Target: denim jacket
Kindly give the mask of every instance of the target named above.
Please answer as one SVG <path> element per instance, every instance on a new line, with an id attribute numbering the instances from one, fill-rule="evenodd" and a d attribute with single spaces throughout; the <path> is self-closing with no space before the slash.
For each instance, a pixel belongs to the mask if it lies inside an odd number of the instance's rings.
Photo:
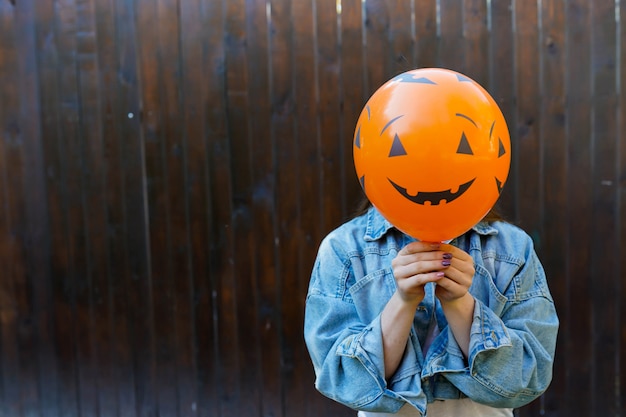
<path id="1" fill-rule="evenodd" d="M 513 225 L 504 222 L 480 223 L 467 233 L 451 242 L 471 255 L 475 264 L 475 274 L 469 291 L 476 299 L 469 345 L 469 358 L 465 358 L 448 326 L 440 304 L 434 295 L 434 284 L 427 284 L 425 297 L 416 310 L 413 325 L 401 363 L 392 378 L 385 380 L 380 314 L 396 289 L 391 262 L 401 248 L 414 239 L 398 231 L 372 207 L 367 213 L 346 223 L 329 234 L 321 243 L 310 281 L 305 310 L 304 336 L 316 374 L 316 387 L 322 394 L 351 408 L 366 411 L 395 413 L 407 402 L 424 414 L 428 403 L 440 399 L 468 398 L 493 407 L 515 408 L 529 403 L 545 391 L 551 380 L 558 324 L 554 303 L 547 285 L 545 274 L 528 235 Z M 422 349 L 428 326 L 434 314 L 440 331 L 424 356 Z"/>

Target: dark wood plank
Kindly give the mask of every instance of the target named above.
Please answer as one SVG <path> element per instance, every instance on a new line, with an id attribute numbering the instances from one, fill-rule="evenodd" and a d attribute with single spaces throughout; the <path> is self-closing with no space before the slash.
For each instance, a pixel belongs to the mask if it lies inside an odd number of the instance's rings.
<path id="1" fill-rule="evenodd" d="M 292 44 L 293 28 L 292 1 L 288 0 L 272 1 L 271 16 L 272 35 L 270 40 L 271 60 L 271 132 L 273 145 L 275 149 L 276 181 L 276 245 L 281 249 L 277 251 L 276 292 L 276 301 L 280 315 L 279 324 L 280 328 L 279 341 L 281 353 L 280 393 L 282 402 L 280 413 L 285 416 L 298 414 L 301 404 L 306 401 L 306 386 L 297 383 L 300 378 L 300 371 L 306 356 L 302 341 L 303 325 L 303 305 L 297 278 L 299 269 L 296 255 L 302 236 L 299 226 L 299 207 L 302 196 L 307 191 L 299 189 L 298 174 L 300 164 L 297 157 L 299 143 L 295 135 L 294 85 L 295 79 Z M 285 141 L 289 136 L 293 140 Z"/>
<path id="2" fill-rule="evenodd" d="M 237 304 L 236 309 L 237 324 L 236 329 L 236 338 L 242 342 L 238 355 L 239 373 L 235 374 L 240 388 L 239 395 L 248 401 L 242 401 L 237 405 L 240 415 L 252 414 L 262 409 L 263 397 L 263 378 L 261 366 L 260 334 L 262 330 L 259 325 L 260 315 L 257 300 L 257 291 L 259 287 L 254 250 L 259 238 L 255 233 L 253 208 L 254 192 L 257 183 L 253 174 L 255 159 L 253 144 L 257 139 L 256 133 L 251 129 L 250 117 L 258 100 L 266 100 L 268 97 L 255 97 L 249 94 L 250 82 L 255 76 L 255 65 L 266 65 L 263 61 L 249 66 L 247 43 L 246 1 L 241 0 L 228 3 L 226 14 L 226 33 L 227 44 L 225 57 L 227 66 L 226 79 L 227 96 L 228 132 L 232 144 L 230 148 L 233 171 L 232 179 L 233 215 L 234 274 L 237 278 L 236 287 Z"/>
<path id="3" fill-rule="evenodd" d="M 565 112 L 566 90 L 566 46 L 565 42 L 566 28 L 565 6 L 561 1 L 549 0 L 541 3 L 540 52 L 542 67 L 541 90 L 543 94 L 541 105 L 541 123 L 539 127 L 541 138 L 543 171 L 543 216 L 544 220 L 541 249 L 538 254 L 543 263 L 549 282 L 551 290 L 558 312 L 568 304 L 568 290 L 566 277 L 568 265 L 568 240 L 562 237 L 567 236 L 568 226 L 567 216 L 562 215 L 568 211 L 567 185 L 568 181 L 568 144 L 566 134 L 566 117 Z M 554 373 L 552 388 L 539 402 L 540 413 L 552 415 L 564 407 L 566 402 L 570 401 L 563 389 L 567 381 L 564 348 L 566 343 L 562 332 L 557 344 L 559 350 L 555 358 Z M 562 316 L 563 322 L 568 323 L 567 317 Z"/>
<path id="4" fill-rule="evenodd" d="M 219 37 L 216 29 L 214 39 L 219 52 L 213 56 L 214 73 L 223 81 L 216 80 L 215 92 L 211 94 L 219 106 L 212 112 L 209 127 L 209 163 L 210 171 L 213 219 L 211 231 L 212 241 L 211 272 L 213 276 L 215 292 L 217 298 L 215 308 L 220 321 L 216 325 L 216 356 L 219 410 L 222 416 L 239 415 L 247 405 L 242 399 L 242 384 L 247 381 L 243 376 L 247 371 L 240 362 L 240 354 L 243 343 L 239 336 L 239 300 L 237 290 L 237 279 L 235 241 L 237 237 L 233 225 L 233 214 L 235 197 L 233 189 L 236 175 L 233 169 L 233 150 L 239 146 L 246 146 L 246 138 L 234 137 L 230 140 L 229 122 L 227 118 L 230 104 L 228 100 L 230 85 L 222 80 L 228 80 L 228 42 L 222 46 L 218 44 L 224 36 L 228 36 L 229 15 L 225 13 L 226 21 L 217 23 L 223 32 Z M 241 255 L 254 257 L 252 248 Z M 242 91 L 236 83 L 233 91 Z M 258 401 L 253 397 L 251 401 Z"/>
<path id="5" fill-rule="evenodd" d="M 49 323 L 47 314 L 51 292 L 50 287 L 50 263 L 51 251 L 49 237 L 50 232 L 46 197 L 44 155 L 41 126 L 37 119 L 41 111 L 38 73 L 37 46 L 36 6 L 34 2 L 26 1 L 19 4 L 15 14 L 16 44 L 17 50 L 22 51 L 17 57 L 15 69 L 19 75 L 17 79 L 19 92 L 19 101 L 15 103 L 17 107 L 17 128 L 15 140 L 19 142 L 21 149 L 19 170 L 13 171 L 21 177 L 23 213 L 16 216 L 19 226 L 20 251 L 24 261 L 21 276 L 15 276 L 15 295 L 18 302 L 19 317 L 17 339 L 19 352 L 20 392 L 21 412 L 26 416 L 41 414 L 41 387 L 42 369 L 48 369 L 48 364 L 41 366 L 42 354 L 39 342 L 49 343 Z M 48 359 L 47 348 L 43 360 Z"/>
<path id="6" fill-rule="evenodd" d="M 272 112 L 270 100 L 272 88 L 271 81 L 272 73 L 271 44 L 270 40 L 273 31 L 271 19 L 271 3 L 246 2 L 248 48 L 247 52 L 249 85 L 248 94 L 252 100 L 249 113 L 250 127 L 253 137 L 251 141 L 251 149 L 253 156 L 252 173 L 255 180 L 252 209 L 254 213 L 253 220 L 255 231 L 255 271 L 258 287 L 256 300 L 259 337 L 259 345 L 262 398 L 260 410 L 262 414 L 282 416 L 281 399 L 280 363 L 281 359 L 279 310 L 276 291 L 279 284 L 277 273 L 277 255 L 276 192 L 276 146 L 272 134 Z M 239 376 L 243 382 L 248 371 L 241 368 Z M 236 138 L 233 145 L 237 146 Z"/>
<path id="7" fill-rule="evenodd" d="M 415 51 L 416 67 L 435 67 L 439 65 L 438 58 L 438 31 L 437 0 L 413 0 L 413 24 L 415 28 Z"/>
<path id="8" fill-rule="evenodd" d="M 593 357 L 603 356 L 602 360 L 594 361 L 591 376 L 591 402 L 593 415 L 617 415 L 619 405 L 615 394 L 617 390 L 620 329 L 616 327 L 620 301 L 617 297 L 619 285 L 618 264 L 619 254 L 616 250 L 618 243 L 614 219 L 617 215 L 616 183 L 618 176 L 616 169 L 619 138 L 617 134 L 616 61 L 616 32 L 615 3 L 607 0 L 593 1 L 591 9 L 592 20 L 591 47 L 593 109 L 592 120 L 592 166 L 593 202 L 591 264 L 594 277 L 590 295 L 592 300 L 592 351 Z"/>
<path id="9" fill-rule="evenodd" d="M 365 90 L 367 99 L 381 86 L 390 78 L 389 64 L 390 60 L 389 31 L 389 3 L 382 0 L 370 0 L 364 3 L 363 17 L 364 31 L 364 48 Z M 334 39 L 329 39 L 328 42 L 334 42 Z"/>
<path id="10" fill-rule="evenodd" d="M 437 62 L 439 66 L 460 72 L 465 73 L 466 69 L 465 52 L 463 38 L 463 2 L 456 0 L 438 0 L 438 20 L 437 31 L 439 36 L 438 53 L 438 58 Z"/>
<path id="11" fill-rule="evenodd" d="M 322 230 L 329 231 L 339 225 L 342 220 L 342 161 L 343 163 L 340 122 L 341 103 L 338 86 L 340 78 L 338 69 L 340 64 L 339 50 L 336 46 L 339 38 L 336 3 L 328 2 L 316 3 L 317 19 L 316 35 L 317 39 L 317 62 L 318 102 L 320 155 L 320 179 L 322 187 L 321 216 Z"/>
<path id="12" fill-rule="evenodd" d="M 515 2 L 515 41 L 516 61 L 525 63 L 516 68 L 515 94 L 518 99 L 516 115 L 510 126 L 513 141 L 512 170 L 516 183 L 517 199 L 517 204 L 515 219 L 534 239 L 540 250 L 541 213 L 543 206 L 543 202 L 541 192 L 541 172 L 537 167 L 542 167 L 540 151 L 540 135 L 539 128 L 541 124 L 540 101 L 540 72 L 537 4 L 532 2 Z"/>
<path id="13" fill-rule="evenodd" d="M 238 351 L 240 347 L 237 331 L 238 322 L 236 312 L 237 303 L 234 270 L 232 262 L 234 255 L 233 235 L 231 231 L 231 188 L 229 144 L 227 136 L 218 134 L 222 131 L 217 130 L 214 137 L 209 138 L 209 159 L 212 205 L 211 209 L 212 219 L 210 230 L 213 241 L 211 246 L 210 267 L 213 290 L 212 296 L 216 298 L 213 310 L 213 317 L 216 322 L 213 336 L 216 344 L 215 363 L 216 381 L 219 397 L 219 416 L 235 415 L 230 412 L 242 406 L 240 392 L 240 374 L 241 370 L 238 360 Z"/>
<path id="14" fill-rule="evenodd" d="M 559 310 L 562 323 L 560 333 L 567 343 L 562 346 L 567 378 L 564 389 L 566 398 L 577 398 L 576 402 L 568 401 L 562 411 L 563 415 L 574 414 L 594 415 L 591 409 L 591 369 L 593 361 L 592 346 L 591 300 L 589 295 L 594 284 L 594 274 L 591 268 L 590 248 L 593 244 L 592 223 L 586 220 L 592 217 L 593 210 L 592 191 L 593 193 L 591 138 L 592 133 L 591 94 L 591 66 L 579 64 L 591 61 L 591 47 L 589 34 L 591 29 L 590 3 L 584 0 L 570 1 L 566 9 L 568 26 L 566 42 L 567 54 L 567 76 L 566 91 L 568 91 L 566 132 L 568 136 L 568 179 L 567 183 L 568 207 L 568 240 L 573 243 L 569 247 L 566 283 L 568 290 L 567 304 Z"/>
<path id="15" fill-rule="evenodd" d="M 117 78 L 118 106 L 114 107 L 118 131 L 118 142 L 121 168 L 121 182 L 124 227 L 122 236 L 124 253 L 119 254 L 125 262 L 115 266 L 115 274 L 120 276 L 119 285 L 115 286 L 113 296 L 119 316 L 127 319 L 127 325 L 122 320 L 115 332 L 124 340 L 128 340 L 127 348 L 118 350 L 119 359 L 126 365 L 119 391 L 120 415 L 133 414 L 139 416 L 154 415 L 156 391 L 154 379 L 155 357 L 155 346 L 149 236 L 147 228 L 148 207 L 145 144 L 148 139 L 144 129 L 147 112 L 142 106 L 145 71 L 142 72 L 142 52 L 151 50 L 150 45 L 142 39 L 143 20 L 147 15 L 138 6 L 147 2 L 130 3 L 124 0 L 115 0 L 117 55 L 118 59 Z M 128 373 L 127 369 L 132 369 L 134 373 Z"/>
<path id="16" fill-rule="evenodd" d="M 342 161 L 342 179 L 343 183 L 342 202 L 342 215 L 345 219 L 350 216 L 363 196 L 355 171 L 353 159 L 353 139 L 357 120 L 367 100 L 365 88 L 365 77 L 363 65 L 363 59 L 365 51 L 363 47 L 362 20 L 362 2 L 358 0 L 350 0 L 341 2 L 340 27 L 341 35 L 340 56 L 341 68 L 340 83 L 341 105 L 340 134 Z M 413 52 L 410 47 L 408 51 L 404 51 L 405 59 L 411 60 Z"/>
<path id="17" fill-rule="evenodd" d="M 313 0 L 304 0 L 292 3 L 292 13 L 298 24 L 293 26 L 293 52 L 295 80 L 294 96 L 295 108 L 295 127 L 294 137 L 297 142 L 297 154 L 296 158 L 299 162 L 297 188 L 300 192 L 299 214 L 301 237 L 301 241 L 297 251 L 297 256 L 299 267 L 298 275 L 300 284 L 299 293 L 306 293 L 308 283 L 318 245 L 322 237 L 320 213 L 321 187 L 319 179 L 319 135 L 317 119 L 317 109 L 318 85 L 316 81 L 315 50 L 316 46 L 314 4 Z M 327 406 L 332 400 L 324 401 L 314 388 L 314 372 L 308 353 L 302 360 L 299 377 L 307 390 L 303 402 L 310 406 L 300 412 L 303 417 L 327 415 Z M 346 9 L 347 5 L 343 2 L 343 13 L 351 13 Z M 359 21 L 357 29 L 360 33 L 361 26 Z M 360 1 L 354 6 L 361 8 Z"/>
<path id="18" fill-rule="evenodd" d="M 515 91 L 517 106 L 515 117 L 509 127 L 512 138 L 512 154 L 511 167 L 517 194 L 515 220 L 533 239 L 536 251 L 541 252 L 544 243 L 542 242 L 544 197 L 543 192 L 543 166 L 541 138 L 542 115 L 541 110 L 541 65 L 539 45 L 539 17 L 538 4 L 531 2 L 515 2 L 514 21 L 516 62 L 524 62 L 523 66 L 516 67 Z M 532 403 L 520 411 L 520 416 L 537 414 L 541 406 L 540 400 Z"/>
<path id="19" fill-rule="evenodd" d="M 79 166 L 80 156 L 80 142 L 78 138 L 77 125 L 79 118 L 78 82 L 75 61 L 76 44 L 75 39 L 76 26 L 73 5 L 60 5 L 55 11 L 55 37 L 58 54 L 56 71 L 58 98 L 58 132 L 57 151 L 49 155 L 50 164 L 59 177 L 58 189 L 53 190 L 52 198 L 58 198 L 51 213 L 59 215 L 51 221 L 55 225 L 54 254 L 53 258 L 58 264 L 54 265 L 55 275 L 54 287 L 55 301 L 55 329 L 57 345 L 56 349 L 59 360 L 67 363 L 66 367 L 59 369 L 59 412 L 64 415 L 73 416 L 80 413 L 80 386 L 77 377 L 80 367 L 77 351 L 77 328 L 80 321 L 77 316 L 77 285 L 84 283 L 84 258 L 80 258 L 84 247 L 84 236 L 80 236 L 83 223 L 80 180 L 83 176 Z"/>
<path id="20" fill-rule="evenodd" d="M 180 301 L 177 306 L 179 359 L 177 364 L 178 372 L 178 415 L 205 415 L 206 411 L 200 404 L 201 393 L 199 389 L 199 356 L 207 353 L 198 349 L 199 323 L 206 323 L 197 314 L 196 299 L 207 290 L 205 276 L 208 268 L 205 260 L 209 245 L 207 230 L 208 225 L 207 206 L 206 158 L 207 158 L 205 119 L 206 111 L 206 96 L 205 81 L 207 66 L 204 60 L 206 19 L 200 0 L 179 2 L 180 18 L 179 27 L 185 29 L 180 31 L 181 105 L 181 128 L 184 147 L 185 174 L 183 186 L 186 216 L 185 229 L 187 236 L 187 261 L 190 269 L 180 278 L 175 292 Z"/>
<path id="21" fill-rule="evenodd" d="M 120 142 L 121 131 L 120 127 L 128 116 L 121 112 L 118 92 L 122 89 L 118 75 L 120 70 L 116 40 L 117 15 L 114 1 L 94 3 L 94 21 L 97 51 L 99 100 L 98 107 L 98 116 L 101 130 L 102 152 L 102 204 L 105 210 L 106 228 L 102 236 L 105 253 L 100 261 L 105 262 L 98 280 L 94 280 L 94 287 L 98 295 L 95 299 L 96 308 L 94 312 L 95 320 L 99 325 L 95 328 L 98 352 L 98 402 L 100 415 L 119 416 L 127 414 L 134 408 L 134 402 L 127 399 L 133 398 L 132 379 L 133 373 L 127 371 L 132 368 L 130 341 L 128 337 L 128 319 L 124 311 L 124 298 L 119 290 L 129 273 L 125 241 L 124 184 L 123 178 L 124 164 Z"/>
<path id="22" fill-rule="evenodd" d="M 477 82 L 491 93 L 489 83 L 489 62 L 490 54 L 489 43 L 489 19 L 487 7 L 487 2 L 479 0 L 463 0 L 463 23 L 464 57 L 465 61 L 464 68 L 464 73 Z"/>
<path id="23" fill-rule="evenodd" d="M 505 118 L 512 139 L 515 139 L 513 131 L 516 112 L 515 93 L 515 71 L 513 71 L 515 55 L 513 24 L 513 7 L 512 0 L 491 2 L 491 8 L 486 12 L 490 15 L 489 60 L 487 65 L 489 72 L 489 81 L 485 86 L 498 104 Z M 498 201 L 497 206 L 505 218 L 514 218 L 517 192 L 515 186 L 513 167 L 511 167 L 508 180 Z"/>
<path id="24" fill-rule="evenodd" d="M 617 277 L 623 277 L 626 270 L 626 248 L 624 244 L 626 237 L 626 215 L 626 189 L 624 185 L 626 181 L 626 153 L 623 145 L 619 147 L 618 172 L 619 177 L 617 185 L 619 190 L 616 199 L 619 204 L 617 216 L 619 249 L 619 266 Z M 623 382 L 626 374 L 626 303 L 620 302 L 618 306 L 616 325 L 621 331 L 621 336 L 618 340 L 619 364 L 617 372 L 620 376 L 620 384 L 616 394 L 617 408 L 622 414 L 626 413 L 626 383 Z M 626 101 L 624 97 L 626 74 L 626 42 L 621 41 L 617 56 L 620 63 L 618 68 L 619 110 L 618 116 L 619 120 L 618 131 L 622 144 L 626 131 Z M 626 8 L 622 4 L 619 9 L 619 16 L 615 16 L 622 22 L 618 25 L 619 39 L 626 39 Z M 619 300 L 626 300 L 626 285 L 622 284 L 617 286 Z"/>
<path id="25" fill-rule="evenodd" d="M 57 371 L 58 367 L 56 350 L 54 310 L 55 310 L 53 277 L 58 270 L 58 266 L 67 264 L 62 259 L 59 264 L 59 256 L 65 258 L 63 241 L 66 237 L 63 228 L 60 200 L 59 168 L 58 163 L 59 123 L 58 102 L 58 68 L 57 53 L 54 38 L 49 35 L 55 31 L 54 4 L 38 4 L 35 10 L 36 36 L 38 71 L 39 100 L 40 104 L 41 142 L 46 174 L 45 181 L 47 204 L 47 215 L 49 219 L 50 259 L 50 279 L 40 281 L 41 289 L 45 288 L 48 296 L 47 308 L 41 311 L 45 318 L 40 325 L 38 342 L 40 353 L 40 384 L 47 388 L 40 391 L 41 412 L 42 416 L 55 416 L 59 414 L 58 401 L 59 391 Z M 56 242 L 61 243 L 57 249 Z"/>
<path id="26" fill-rule="evenodd" d="M 155 0 L 142 2 L 138 23 L 142 80 L 141 84 L 143 112 L 142 128 L 145 140 L 144 145 L 147 188 L 146 193 L 148 208 L 147 216 L 150 251 L 150 273 L 149 292 L 152 323 L 150 325 L 154 332 L 154 362 L 151 370 L 154 384 L 153 398 L 148 397 L 146 406 L 155 413 L 173 415 L 177 414 L 176 331 L 175 311 L 176 299 L 173 281 L 178 264 L 175 253 L 179 251 L 175 244 L 177 231 L 174 226 L 180 219 L 177 202 L 170 197 L 176 196 L 181 200 L 180 192 L 182 188 L 179 179 L 181 164 L 180 132 L 176 131 L 175 125 L 178 121 L 179 96 L 178 61 L 178 34 L 176 2 Z"/>
<path id="27" fill-rule="evenodd" d="M 414 69 L 415 65 L 414 48 L 414 31 L 412 26 L 412 22 L 414 11 L 412 2 L 394 2 L 388 3 L 389 27 L 390 53 L 389 58 L 385 60 L 387 77 L 390 78 L 407 70 Z"/>
<path id="28" fill-rule="evenodd" d="M 206 201 L 198 201 L 191 205 L 192 223 L 207 215 L 207 224 L 205 228 L 193 228 L 192 238 L 199 246 L 194 246 L 198 251 L 194 261 L 198 273 L 197 290 L 197 317 L 198 335 L 197 339 L 199 382 L 199 416 L 228 416 L 223 411 L 222 399 L 232 395 L 238 376 L 233 371 L 238 371 L 236 359 L 228 349 L 221 355 L 220 348 L 226 346 L 236 346 L 232 322 L 221 331 L 219 321 L 222 316 L 221 284 L 223 268 L 225 279 L 233 278 L 232 269 L 222 267 L 222 257 L 232 257 L 233 253 L 229 234 L 227 204 L 218 205 L 218 200 L 230 198 L 229 189 L 230 176 L 227 163 L 216 151 L 224 143 L 228 133 L 225 82 L 226 72 L 224 36 L 225 25 L 223 4 L 219 2 L 202 3 L 205 33 L 203 45 L 204 66 L 207 74 L 204 95 L 206 121 L 204 127 L 206 132 L 203 136 L 205 152 L 196 154 L 193 162 L 204 166 L 203 194 Z M 232 305 L 226 305 L 227 317 L 232 317 Z M 222 367 L 233 370 L 228 373 Z M 200 248 L 206 241 L 207 247 Z"/>
<path id="29" fill-rule="evenodd" d="M 164 214 L 168 217 L 157 221 L 167 221 L 166 240 L 169 254 L 168 271 L 159 277 L 164 281 L 157 283 L 155 273 L 155 319 L 157 323 L 157 379 L 159 383 L 159 397 L 158 406 L 159 412 L 168 415 L 176 415 L 189 412 L 195 399 L 189 395 L 194 390 L 185 383 L 184 373 L 189 371 L 191 360 L 189 295 L 190 291 L 189 270 L 189 223 L 187 203 L 187 138 L 182 135 L 183 113 L 183 98 L 181 94 L 183 69 L 180 49 L 183 30 L 180 19 L 180 1 L 159 0 L 157 4 L 158 22 L 158 46 L 159 78 L 162 122 L 161 129 L 163 147 L 161 151 L 163 175 L 167 184 L 163 184 L 163 197 L 166 201 Z M 164 320 L 171 320 L 171 330 L 160 329 Z"/>
<path id="30" fill-rule="evenodd" d="M 99 298 L 101 288 L 96 286 L 94 281 L 101 282 L 106 270 L 106 216 L 103 198 L 104 186 L 103 180 L 104 166 L 99 108 L 98 65 L 96 50 L 96 32 L 94 18 L 94 3 L 88 0 L 78 0 L 75 5 L 76 11 L 76 66 L 78 73 L 78 98 L 80 105 L 78 135 L 81 141 L 82 179 L 82 208 L 84 215 L 83 231 L 85 238 L 84 255 L 85 259 L 84 274 L 81 278 L 84 282 L 77 294 L 77 302 L 82 313 L 77 324 L 77 354 L 79 365 L 78 379 L 80 386 L 80 415 L 95 416 L 100 414 L 97 362 L 99 346 L 94 331 L 102 325 L 95 322 L 96 298 Z"/>
<path id="31" fill-rule="evenodd" d="M 117 341 L 115 352 L 119 365 L 118 381 L 119 416 L 130 414 L 146 415 L 145 399 L 152 391 L 152 382 L 150 378 L 151 361 L 154 356 L 152 344 L 152 330 L 150 326 L 151 311 L 149 301 L 146 296 L 149 292 L 149 260 L 145 215 L 146 211 L 145 190 L 146 179 L 143 152 L 143 136 L 140 129 L 141 123 L 138 44 L 138 38 L 134 5 L 122 0 L 111 0 L 111 6 L 115 13 L 116 64 L 115 69 L 115 103 L 112 109 L 112 123 L 115 129 L 111 134 L 116 136 L 109 138 L 111 151 L 110 185 L 112 195 L 115 191 L 113 184 L 117 184 L 122 194 L 118 197 L 111 195 L 109 199 L 111 220 L 119 219 L 120 227 L 111 242 L 111 253 L 112 275 L 118 279 L 110 290 L 116 316 L 115 337 Z M 114 155 L 119 155 L 119 160 L 115 162 Z M 113 171 L 119 167 L 118 173 Z"/>
<path id="32" fill-rule="evenodd" d="M 26 259 L 24 258 L 18 233 L 23 225 L 24 199 L 21 175 L 14 175 L 22 170 L 23 160 L 22 156 L 23 148 L 19 121 L 20 97 L 19 88 L 20 70 L 18 58 L 18 23 L 15 8 L 6 2 L 0 4 L 0 76 L 5 82 L 0 90 L 0 130 L 2 137 L 0 144 L 0 174 L 3 202 L 0 206 L 0 258 L 6 269 L 0 283 L 0 415 L 21 415 L 22 411 L 20 384 L 15 382 L 21 379 L 20 368 L 19 331 L 22 307 L 19 303 L 23 300 L 18 297 L 18 288 L 24 279 Z"/>

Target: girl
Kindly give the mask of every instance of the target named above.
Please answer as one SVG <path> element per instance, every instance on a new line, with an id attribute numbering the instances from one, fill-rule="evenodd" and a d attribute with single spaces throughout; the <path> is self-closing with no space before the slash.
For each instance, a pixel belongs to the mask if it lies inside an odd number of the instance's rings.
<path id="1" fill-rule="evenodd" d="M 551 380 L 558 325 L 558 319 L 543 269 L 528 235 L 513 225 L 503 221 L 493 211 L 470 231 L 448 243 L 419 242 L 397 230 L 374 208 L 370 206 L 361 214 L 330 233 L 321 243 L 310 281 L 305 313 L 305 338 L 316 373 L 316 389 L 330 398 L 359 411 L 359 417 L 396 416 L 513 416 L 513 409 L 533 401 L 546 390 Z"/>

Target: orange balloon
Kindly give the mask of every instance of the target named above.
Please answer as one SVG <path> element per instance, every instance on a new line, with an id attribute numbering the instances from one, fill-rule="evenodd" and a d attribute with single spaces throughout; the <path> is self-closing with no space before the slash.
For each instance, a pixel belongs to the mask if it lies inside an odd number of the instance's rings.
<path id="1" fill-rule="evenodd" d="M 503 114 L 494 99 L 477 83 L 465 75 L 447 69 L 428 68 L 409 71 L 396 76 L 378 89 L 367 102 L 357 122 L 353 147 L 355 168 L 362 187 L 369 200 L 389 222 L 404 233 L 424 241 L 440 242 L 460 236 L 480 221 L 495 204 L 508 177 L 511 158 L 510 136 Z"/>

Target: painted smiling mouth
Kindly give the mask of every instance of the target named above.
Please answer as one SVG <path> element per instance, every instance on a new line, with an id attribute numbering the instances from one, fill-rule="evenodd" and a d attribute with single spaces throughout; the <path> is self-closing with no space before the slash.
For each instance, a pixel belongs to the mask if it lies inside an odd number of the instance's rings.
<path id="1" fill-rule="evenodd" d="M 427 202 L 429 202 L 433 205 L 439 205 L 443 199 L 446 203 L 450 203 L 462 195 L 466 191 L 467 191 L 475 180 L 475 178 L 465 183 L 460 185 L 456 192 L 452 192 L 451 189 L 433 192 L 419 192 L 414 196 L 408 194 L 406 189 L 398 185 L 388 178 L 388 180 L 399 193 L 406 198 L 411 201 L 418 204 L 423 205 Z"/>

